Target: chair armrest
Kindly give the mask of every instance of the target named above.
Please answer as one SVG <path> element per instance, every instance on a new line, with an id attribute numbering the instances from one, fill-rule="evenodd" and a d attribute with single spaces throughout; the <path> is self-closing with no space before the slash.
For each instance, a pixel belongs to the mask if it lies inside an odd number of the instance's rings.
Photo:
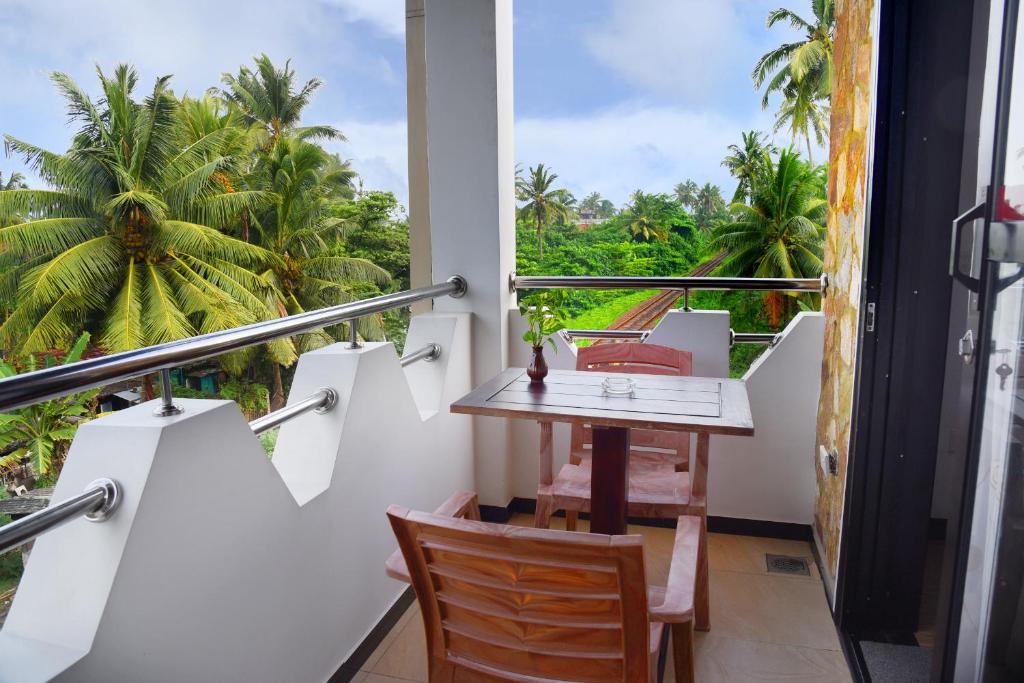
<path id="1" fill-rule="evenodd" d="M 472 492 L 456 491 L 444 503 L 435 510 L 434 515 L 475 520 L 480 520 L 480 513 L 477 494 Z M 405 560 L 400 549 L 396 549 L 385 562 L 385 573 L 390 577 L 408 583 L 412 583 Z"/>
<path id="2" fill-rule="evenodd" d="M 693 616 L 699 548 L 700 548 L 701 520 L 698 516 L 680 516 L 678 520 L 667 585 L 665 589 L 663 602 L 657 605 L 649 604 L 649 616 L 652 621 L 666 623 L 684 623 L 692 620 Z"/>

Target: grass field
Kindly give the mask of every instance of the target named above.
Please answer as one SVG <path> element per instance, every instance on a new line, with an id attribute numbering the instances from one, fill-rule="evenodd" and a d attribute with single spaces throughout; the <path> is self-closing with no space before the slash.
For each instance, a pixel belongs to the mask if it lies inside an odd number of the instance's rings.
<path id="1" fill-rule="evenodd" d="M 606 329 L 620 316 L 628 310 L 656 294 L 658 290 L 637 290 L 611 300 L 597 307 L 587 311 L 566 322 L 566 328 L 585 329 Z"/>

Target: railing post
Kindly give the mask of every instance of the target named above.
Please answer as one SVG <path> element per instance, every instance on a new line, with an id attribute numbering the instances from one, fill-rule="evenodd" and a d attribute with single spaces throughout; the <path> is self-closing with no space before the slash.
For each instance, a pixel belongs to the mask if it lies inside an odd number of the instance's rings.
<path id="1" fill-rule="evenodd" d="M 358 332 L 357 330 L 359 318 L 355 318 L 349 321 L 349 338 L 348 349 L 358 349 L 362 346 L 358 340 Z"/>
<path id="2" fill-rule="evenodd" d="M 153 412 L 155 416 L 162 417 L 168 417 L 178 415 L 185 411 L 184 409 L 174 404 L 173 399 L 171 377 L 169 369 L 164 369 L 160 371 L 161 385 L 161 406 Z"/>
<path id="3" fill-rule="evenodd" d="M 683 310 L 687 312 L 692 312 L 693 310 L 690 305 L 690 289 L 684 289 L 684 301 Z"/>

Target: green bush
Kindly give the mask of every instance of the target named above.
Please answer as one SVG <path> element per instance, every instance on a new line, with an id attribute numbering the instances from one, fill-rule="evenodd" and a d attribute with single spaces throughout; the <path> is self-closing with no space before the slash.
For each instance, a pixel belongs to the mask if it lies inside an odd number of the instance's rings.
<path id="1" fill-rule="evenodd" d="M 23 564 L 21 552 L 17 550 L 2 554 L 0 554 L 0 595 L 17 585 L 23 572 Z M 8 524 L 11 520 L 8 515 L 0 515 L 0 525 Z M 8 496 L 6 491 L 0 486 L 0 501 Z"/>
<path id="2" fill-rule="evenodd" d="M 269 392 L 266 386 L 253 382 L 247 382 L 236 379 L 231 379 L 220 387 L 219 393 L 222 398 L 235 401 L 244 412 L 267 412 L 269 408 Z"/>

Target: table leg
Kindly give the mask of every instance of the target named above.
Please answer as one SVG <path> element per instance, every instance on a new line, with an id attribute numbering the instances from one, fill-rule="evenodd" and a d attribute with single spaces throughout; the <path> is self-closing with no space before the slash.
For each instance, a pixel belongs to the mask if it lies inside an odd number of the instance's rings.
<path id="1" fill-rule="evenodd" d="M 548 528 L 552 512 L 549 494 L 541 493 L 543 488 L 551 485 L 553 480 L 553 426 L 552 422 L 539 421 L 540 432 L 538 488 L 538 494 L 535 511 L 535 528 Z"/>
<path id="2" fill-rule="evenodd" d="M 593 426 L 592 431 L 591 523 L 590 528 L 592 533 L 615 534 L 622 534 L 626 532 L 630 430 L 622 427 L 605 427 Z"/>
<path id="3" fill-rule="evenodd" d="M 698 561 L 696 581 L 694 628 L 699 631 L 710 631 L 710 592 L 707 517 L 707 498 L 706 482 L 709 453 L 710 434 L 704 433 L 698 434 L 696 458 L 691 461 L 690 469 L 692 486 L 691 495 L 704 501 L 701 511 L 701 526 L 698 550 Z"/>

